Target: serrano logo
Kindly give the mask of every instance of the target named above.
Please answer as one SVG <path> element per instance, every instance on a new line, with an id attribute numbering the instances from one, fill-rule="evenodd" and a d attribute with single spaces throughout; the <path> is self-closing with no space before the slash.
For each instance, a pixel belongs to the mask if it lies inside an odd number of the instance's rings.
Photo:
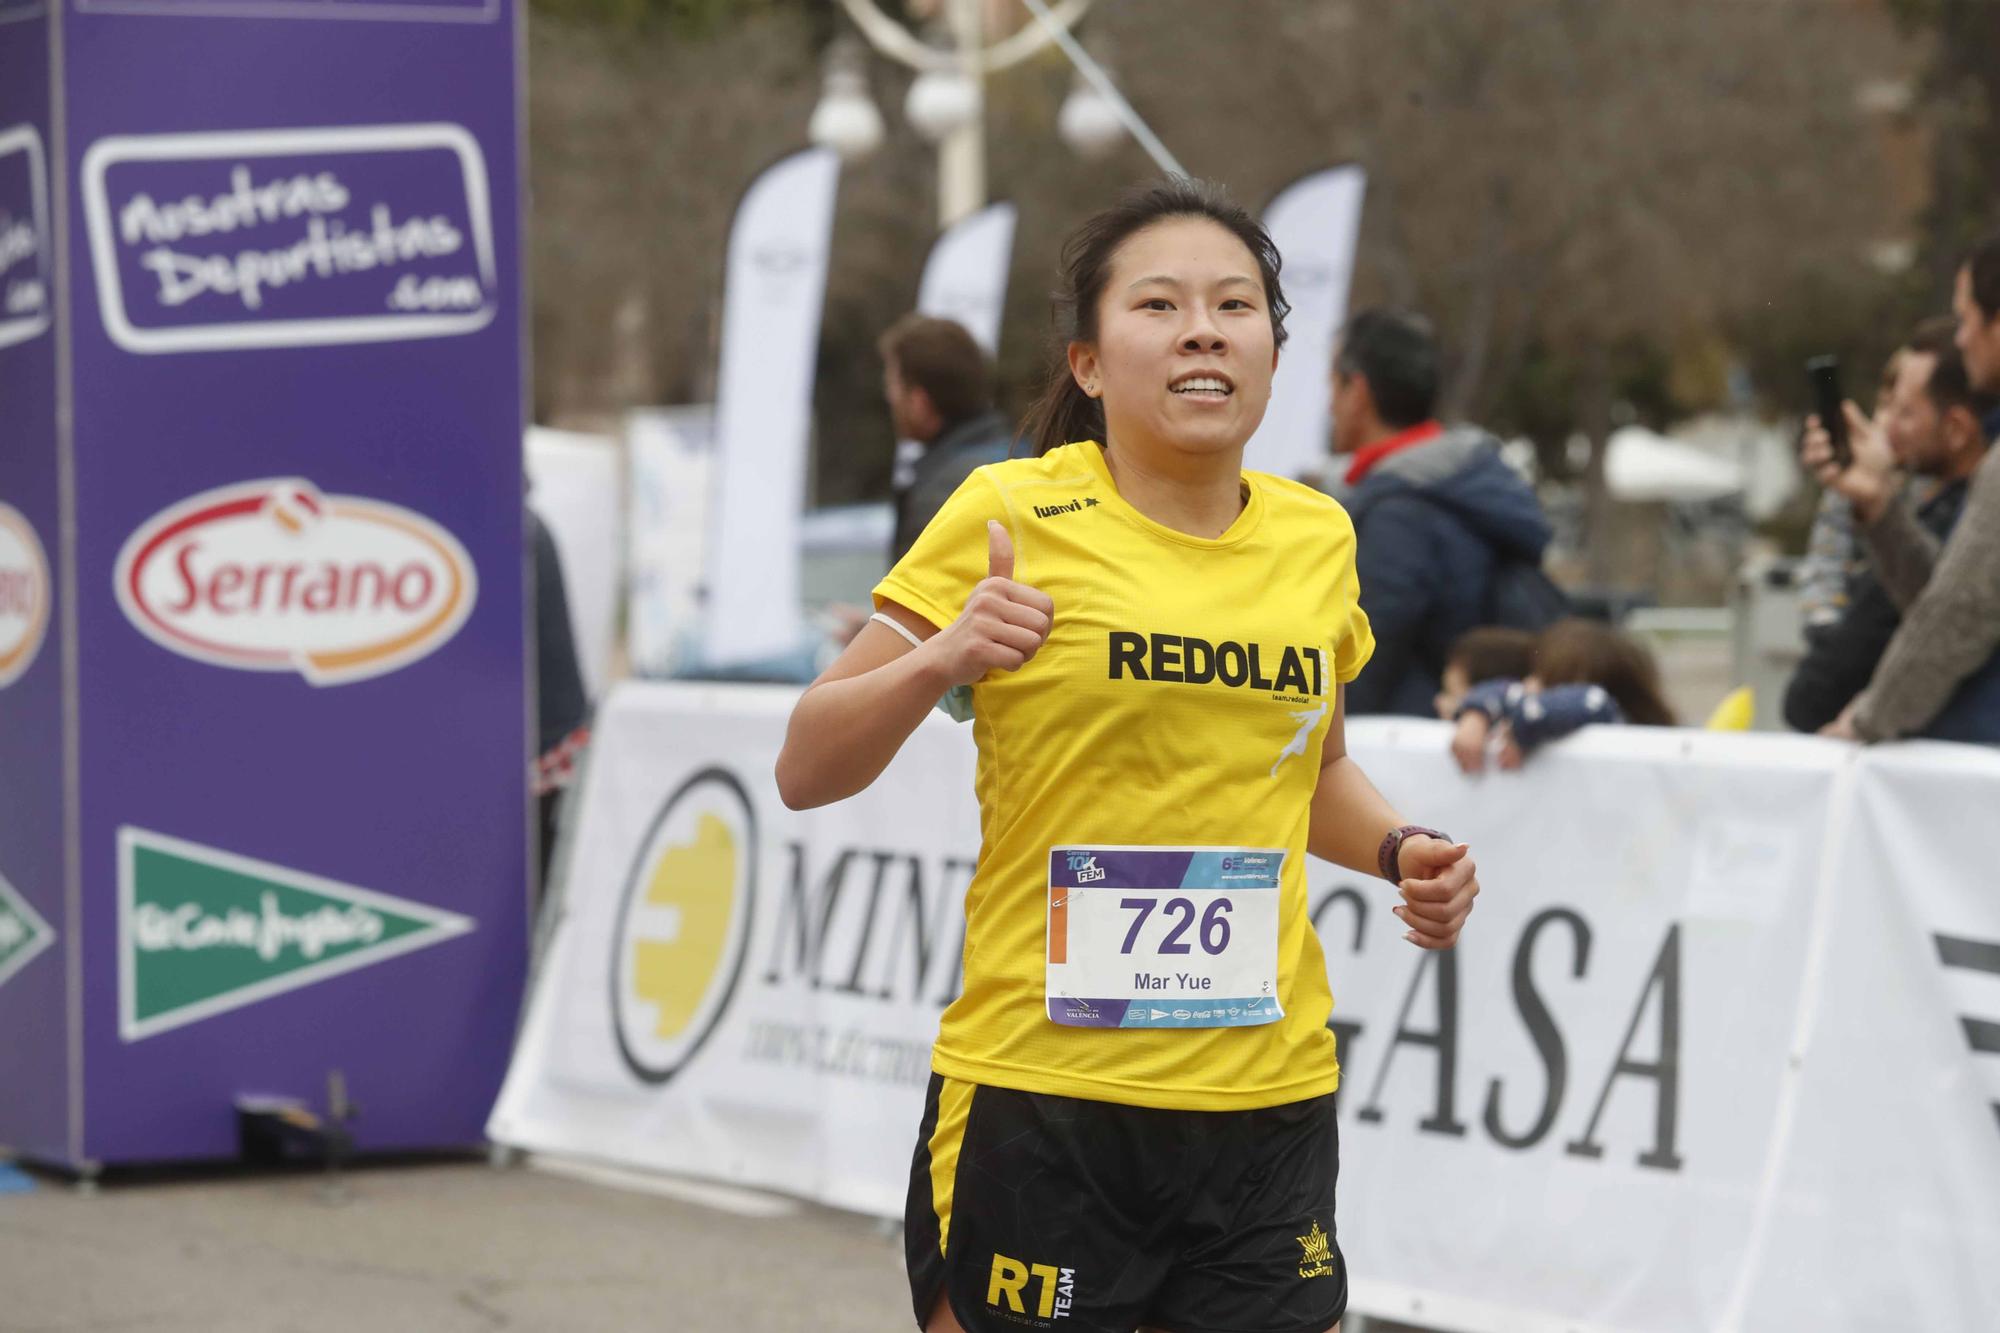
<path id="1" fill-rule="evenodd" d="M 742 783 L 723 769 L 711 768 L 694 774 L 665 801 L 645 836 L 626 882 L 614 935 L 611 973 L 613 1025 L 620 1053 L 631 1071 L 645 1083 L 665 1083 L 690 1061 L 715 1028 L 734 993 L 746 956 L 754 906 L 757 846 L 754 815 Z"/>
<path id="2" fill-rule="evenodd" d="M 35 659 L 45 637 L 49 616 L 49 570 L 44 550 L 34 530 L 22 513 L 5 503 L 0 503 L 0 689 L 20 678 Z"/>
<path id="3" fill-rule="evenodd" d="M 451 639 L 468 617 L 476 597 L 475 567 L 462 545 L 443 527 L 408 509 L 356 496 L 322 495 L 309 482 L 294 478 L 248 482 L 199 494 L 153 517 L 128 540 L 117 562 L 115 579 L 118 604 L 135 627 L 161 646 L 193 660 L 245 670 L 297 671 L 315 685 L 343 684 L 389 673 L 426 657 Z"/>

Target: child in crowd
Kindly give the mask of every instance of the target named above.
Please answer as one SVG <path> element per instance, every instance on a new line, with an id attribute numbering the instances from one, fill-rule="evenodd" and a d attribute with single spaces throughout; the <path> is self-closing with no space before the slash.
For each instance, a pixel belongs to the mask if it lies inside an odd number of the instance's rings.
<path id="1" fill-rule="evenodd" d="M 1442 674 L 1442 688 L 1433 701 L 1440 720 L 1453 721 L 1459 717 L 1460 706 L 1477 683 L 1499 679 L 1518 680 L 1533 674 L 1533 654 L 1537 635 L 1530 631 L 1500 627 L 1481 627 L 1469 631 L 1454 642 Z"/>
<path id="2" fill-rule="evenodd" d="M 1451 750 L 1464 772 L 1482 772 L 1489 743 L 1498 739 L 1498 767 L 1518 770 L 1528 751 L 1594 722 L 1671 726 L 1676 719 L 1663 698 L 1657 667 L 1647 649 L 1632 637 L 1590 620 L 1568 619 L 1555 624 L 1534 639 L 1528 670 L 1521 678 L 1484 676 L 1477 668 L 1487 663 L 1488 644 L 1468 642 L 1496 631 L 1475 631 L 1453 647 L 1451 664 L 1465 667 L 1465 675 L 1455 678 L 1447 667 L 1447 693 L 1453 679 L 1475 681 L 1451 711 L 1458 724 Z M 1439 709 L 1443 714 L 1447 695 L 1439 695 Z"/>

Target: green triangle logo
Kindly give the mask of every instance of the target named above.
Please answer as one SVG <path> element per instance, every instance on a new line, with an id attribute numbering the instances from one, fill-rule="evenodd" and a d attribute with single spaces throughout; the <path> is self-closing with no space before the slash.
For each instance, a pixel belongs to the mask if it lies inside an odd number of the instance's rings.
<path id="1" fill-rule="evenodd" d="M 29 904 L 4 877 L 0 874 L 0 986 L 4 984 L 55 941 L 55 931 Z"/>
<path id="2" fill-rule="evenodd" d="M 121 1036 L 130 1043 L 467 934 L 475 923 L 466 917 L 311 874 L 126 825 L 119 830 Z"/>

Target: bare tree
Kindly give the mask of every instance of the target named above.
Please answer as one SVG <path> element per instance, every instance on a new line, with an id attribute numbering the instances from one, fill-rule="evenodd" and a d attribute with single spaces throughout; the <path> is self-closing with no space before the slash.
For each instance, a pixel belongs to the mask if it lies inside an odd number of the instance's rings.
<path id="1" fill-rule="evenodd" d="M 1598 475 L 1615 404 L 1631 390 L 1631 369 L 1763 362 L 1807 333 L 1831 346 L 1851 345 L 1883 280 L 1861 261 L 1867 246 L 1909 225 L 1883 186 L 1886 149 L 1855 95 L 1864 82 L 1919 58 L 1876 0 L 1232 0 L 1101 0 L 1082 36 L 1189 169 L 1222 180 L 1254 207 L 1308 169 L 1354 159 L 1371 173 L 1355 299 L 1421 307 L 1440 323 L 1451 357 L 1450 406 L 1508 428 L 1536 427 L 1552 446 L 1580 427 L 1595 441 L 1588 473 Z M 817 46 L 838 27 L 826 0 L 671 0 L 700 13 L 699 26 L 584 26 L 543 16 L 532 25 L 531 114 L 537 402 L 546 413 L 604 411 L 642 397 L 688 401 L 709 392 L 724 237 L 738 193 L 757 168 L 799 144 L 819 89 Z M 890 443 L 872 348 L 875 333 L 910 304 L 933 227 L 934 159 L 897 115 L 908 75 L 877 62 L 871 74 L 891 132 L 881 153 L 843 173 L 818 388 L 820 500 L 853 499 L 885 491 Z M 1156 170 L 1134 145 L 1087 163 L 1059 143 L 1054 120 L 1072 73 L 1055 52 L 988 83 L 990 192 L 1022 206 L 1000 369 L 1006 404 L 1021 407 L 1047 364 L 1048 292 L 1060 239 L 1081 216 Z M 1657 374 L 1680 411 L 1708 407 L 1720 392 L 1714 373 Z"/>
<path id="2" fill-rule="evenodd" d="M 1760 314 L 1792 303 L 1804 282 L 1882 286 L 1863 261 L 1870 244 L 1896 231 L 1878 140 L 1855 92 L 1869 76 L 1908 62 L 1910 53 L 1879 6 L 1835 0 L 1654 4 L 1639 0 L 1519 0 L 1471 5 L 1443 0 L 1339 0 L 1309 5 L 1253 0 L 1226 7 L 1158 3 L 1107 10 L 1103 26 L 1136 98 L 1193 169 L 1223 175 L 1248 197 L 1261 199 L 1297 172 L 1339 158 L 1364 162 L 1371 177 L 1356 299 L 1419 306 L 1441 324 L 1452 360 L 1447 405 L 1469 415 L 1502 415 L 1531 355 L 1554 359 L 1565 371 L 1570 423 L 1589 434 L 1595 533 L 1609 521 L 1600 480 L 1621 352 L 1637 346 L 1662 359 L 1721 338 L 1757 339 Z"/>

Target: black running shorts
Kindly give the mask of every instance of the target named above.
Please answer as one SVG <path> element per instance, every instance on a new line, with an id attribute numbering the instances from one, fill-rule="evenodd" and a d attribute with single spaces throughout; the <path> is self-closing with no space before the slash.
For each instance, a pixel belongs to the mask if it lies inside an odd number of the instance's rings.
<path id="1" fill-rule="evenodd" d="M 942 1291 L 968 1333 L 1017 1333 L 1024 1328 L 1079 1333 L 1129 1333 L 1140 1325 L 1176 1333 L 1322 1333 L 1339 1321 L 1347 1303 L 1346 1269 L 1334 1234 L 1338 1142 L 1333 1096 L 1251 1111 L 1209 1112 L 1148 1109 L 970 1084 L 932 1075 L 913 1167 L 904 1229 L 916 1322 L 922 1328 Z"/>

